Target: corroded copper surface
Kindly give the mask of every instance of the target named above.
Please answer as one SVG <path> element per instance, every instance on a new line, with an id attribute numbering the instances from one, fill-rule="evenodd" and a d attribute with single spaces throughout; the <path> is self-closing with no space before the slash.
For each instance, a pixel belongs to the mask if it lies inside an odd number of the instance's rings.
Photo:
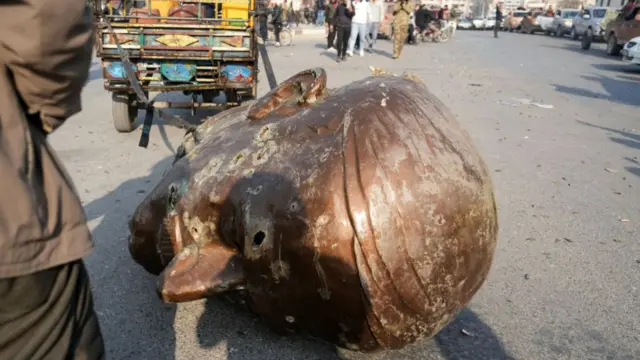
<path id="1" fill-rule="evenodd" d="M 133 258 L 151 272 L 159 275 L 158 292 L 166 302 L 188 301 L 225 292 L 241 290 L 251 308 L 277 329 L 303 330 L 344 347 L 364 351 L 401 347 L 423 337 L 434 336 L 471 299 L 488 275 L 496 245 L 497 217 L 492 185 L 486 169 L 474 145 L 447 108 L 415 78 L 384 75 L 373 76 L 334 90 L 326 90 L 326 75 L 321 68 L 300 73 L 254 103 L 232 109 L 206 121 L 195 133 L 186 136 L 178 159 L 162 181 L 137 209 L 130 225 L 132 234 L 130 247 Z"/>

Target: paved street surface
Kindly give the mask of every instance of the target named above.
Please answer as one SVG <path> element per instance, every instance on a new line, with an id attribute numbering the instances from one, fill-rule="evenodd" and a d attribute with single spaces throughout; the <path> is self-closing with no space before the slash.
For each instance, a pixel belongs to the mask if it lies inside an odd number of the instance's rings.
<path id="1" fill-rule="evenodd" d="M 296 38 L 292 47 L 269 50 L 279 82 L 303 69 L 318 66 L 326 68 L 331 88 L 368 76 L 370 64 L 401 74 L 405 69 L 420 76 L 434 94 L 447 104 L 474 139 L 493 176 L 500 216 L 499 245 L 489 278 L 466 310 L 434 339 L 425 340 L 399 351 L 364 356 L 339 350 L 325 343 L 298 336 L 280 338 L 252 315 L 219 301 L 201 301 L 177 306 L 161 304 L 155 293 L 155 279 L 130 259 L 127 249 L 127 219 L 170 165 L 173 150 L 178 146 L 182 131 L 172 128 L 153 127 L 149 149 L 137 148 L 140 129 L 130 134 L 117 134 L 111 124 L 110 95 L 103 90 L 97 61 L 91 72 L 92 78 L 84 93 L 84 113 L 71 119 L 51 140 L 74 178 L 95 235 L 96 251 L 86 259 L 110 359 L 281 359 L 328 360 L 342 357 L 350 359 L 640 359 L 640 127 L 640 68 L 632 69 L 605 55 L 601 44 L 584 53 L 577 42 L 549 37 L 502 33 L 497 41 L 490 32 L 457 32 L 451 43 L 408 46 L 399 61 L 390 59 L 391 43 L 379 41 L 379 55 L 352 58 L 339 65 L 322 50 L 322 38 Z M 550 109 L 531 105 L 527 101 L 554 106 Z M 259 88 L 263 95 L 267 89 L 266 79 Z"/>

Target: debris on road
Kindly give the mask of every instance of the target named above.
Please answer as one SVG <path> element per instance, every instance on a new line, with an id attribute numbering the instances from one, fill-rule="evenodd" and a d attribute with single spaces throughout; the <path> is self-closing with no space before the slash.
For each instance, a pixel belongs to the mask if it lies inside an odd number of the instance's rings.
<path id="1" fill-rule="evenodd" d="M 525 274 L 524 277 L 525 280 L 529 280 L 530 277 L 529 274 Z"/>
<path id="2" fill-rule="evenodd" d="M 612 173 L 617 173 L 618 171 L 614 169 L 609 168 L 605 168 L 605 171 Z"/>
<path id="3" fill-rule="evenodd" d="M 621 222 L 629 222 L 630 220 L 625 218 L 621 218 L 620 221 Z"/>
<path id="4" fill-rule="evenodd" d="M 539 108 L 548 109 L 552 109 L 555 107 L 554 106 L 550 104 L 546 104 L 535 102 L 529 99 L 518 98 L 514 98 L 510 101 L 500 100 L 499 103 L 505 105 L 516 107 L 520 105 L 527 105 L 534 106 Z"/>
<path id="5" fill-rule="evenodd" d="M 475 337 L 475 334 L 465 329 L 461 329 L 461 333 L 467 336 L 471 337 Z"/>

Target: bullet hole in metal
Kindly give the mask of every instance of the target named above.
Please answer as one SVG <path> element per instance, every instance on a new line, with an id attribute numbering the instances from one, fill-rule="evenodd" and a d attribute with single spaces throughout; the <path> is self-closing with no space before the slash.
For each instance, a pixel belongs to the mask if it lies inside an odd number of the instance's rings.
<path id="1" fill-rule="evenodd" d="M 299 205 L 296 201 L 292 202 L 289 206 L 290 211 L 293 211 L 294 212 L 298 210 L 299 209 Z"/>
<path id="2" fill-rule="evenodd" d="M 253 235 L 253 245 L 256 246 L 256 247 L 261 245 L 266 237 L 266 235 L 263 231 L 259 231 Z"/>
<path id="3" fill-rule="evenodd" d="M 196 227 L 192 227 L 191 229 L 193 234 L 198 234 L 198 229 Z"/>

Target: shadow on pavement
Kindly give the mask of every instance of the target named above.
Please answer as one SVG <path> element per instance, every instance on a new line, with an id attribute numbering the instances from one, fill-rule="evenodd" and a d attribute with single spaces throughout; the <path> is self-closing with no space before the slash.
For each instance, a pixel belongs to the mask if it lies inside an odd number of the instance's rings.
<path id="1" fill-rule="evenodd" d="M 271 359 L 291 360 L 295 359 L 318 360 L 419 360 L 433 359 L 454 360 L 466 359 L 483 360 L 513 360 L 491 328 L 487 325 L 471 310 L 465 307 L 454 321 L 442 330 L 432 339 L 425 339 L 399 350 L 393 350 L 370 353 L 360 353 L 338 348 L 327 342 L 296 334 L 281 337 L 275 332 L 260 318 L 247 310 L 222 299 L 207 299 L 204 312 L 199 319 L 197 333 L 201 348 L 212 348 L 221 343 L 226 343 L 228 355 L 226 360 Z"/>
<path id="2" fill-rule="evenodd" d="M 610 136 L 609 139 L 614 142 L 631 148 L 633 149 L 640 150 L 640 134 L 633 132 L 606 127 L 593 124 L 584 121 L 577 120 L 577 122 L 583 125 L 592 127 L 600 129 L 605 131 L 611 134 L 612 133 L 619 136 Z M 634 165 L 625 167 L 626 170 L 633 175 L 640 176 L 640 162 L 637 157 L 631 158 L 625 157 L 625 161 L 626 160 Z"/>
<path id="3" fill-rule="evenodd" d="M 640 99 L 637 95 L 640 91 L 640 82 L 622 80 L 600 75 L 595 76 L 582 76 L 584 79 L 595 82 L 600 83 L 601 87 L 605 90 L 605 94 L 586 89 L 558 84 L 552 84 L 556 91 L 572 95 L 590 98 L 609 100 L 609 101 L 626 105 L 640 106 Z"/>
<path id="4" fill-rule="evenodd" d="M 587 50 L 583 50 L 579 41 L 573 41 L 569 43 L 565 43 L 557 45 L 541 45 L 544 47 L 555 49 L 559 49 L 571 52 L 582 55 L 588 55 L 594 57 L 610 60 L 615 60 L 619 58 L 607 55 L 604 49 L 591 47 L 593 48 Z"/>
<path id="5" fill-rule="evenodd" d="M 628 74 L 630 79 L 634 79 L 636 81 L 640 81 L 640 66 L 635 65 L 631 65 L 621 62 L 617 64 L 602 64 L 600 63 L 594 64 L 591 66 L 599 70 L 614 72 L 623 73 Z M 634 74 L 638 77 L 633 77 Z"/>
<path id="6" fill-rule="evenodd" d="M 86 261 L 90 272 L 94 297 L 107 352 L 109 358 L 118 359 L 158 359 L 167 360 L 174 359 L 175 349 L 175 336 L 173 324 L 176 309 L 175 305 L 166 305 L 157 297 L 155 289 L 156 279 L 131 259 L 128 249 L 128 219 L 145 195 L 161 178 L 165 170 L 172 164 L 173 157 L 167 157 L 153 166 L 148 176 L 133 179 L 126 181 L 102 197 L 91 202 L 84 207 L 88 221 L 103 218 L 92 232 L 96 248 Z"/>
<path id="7" fill-rule="evenodd" d="M 489 326 L 484 323 L 473 311 L 468 308 L 464 308 L 458 315 L 455 321 L 442 330 L 435 338 L 436 343 L 442 354 L 444 359 L 449 360 L 465 359 L 484 360 L 510 360 L 515 359 L 510 356 L 504 348 L 500 340 Z"/>

